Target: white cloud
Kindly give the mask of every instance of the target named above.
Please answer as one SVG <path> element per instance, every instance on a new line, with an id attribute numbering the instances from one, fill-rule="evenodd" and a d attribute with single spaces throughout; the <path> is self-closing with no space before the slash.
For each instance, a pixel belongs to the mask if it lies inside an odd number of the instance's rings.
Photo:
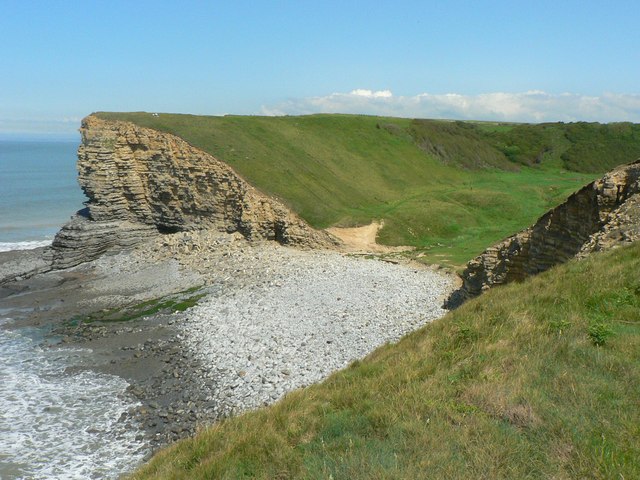
<path id="1" fill-rule="evenodd" d="M 350 95 L 366 97 L 367 98 L 388 98 L 392 97 L 392 93 L 390 90 L 374 91 L 366 89 L 355 89 L 350 92 Z"/>
<path id="2" fill-rule="evenodd" d="M 377 91 L 365 89 L 355 89 L 348 93 L 334 93 L 324 96 L 292 99 L 273 106 L 262 106 L 262 113 L 266 115 L 290 115 L 320 113 L 353 113 L 404 117 L 462 119 L 527 122 L 566 121 L 598 121 L 602 122 L 623 121 L 640 122 L 640 94 L 625 94 L 605 93 L 599 96 L 589 96 L 572 93 L 552 94 L 538 90 L 515 93 L 498 92 L 470 95 L 455 93 L 437 94 L 423 93 L 413 96 L 394 96 L 390 90 Z"/>

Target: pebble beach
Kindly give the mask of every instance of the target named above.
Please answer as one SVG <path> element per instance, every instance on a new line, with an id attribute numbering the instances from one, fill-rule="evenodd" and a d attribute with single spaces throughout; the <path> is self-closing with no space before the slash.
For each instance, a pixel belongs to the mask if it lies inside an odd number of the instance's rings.
<path id="1" fill-rule="evenodd" d="M 160 448 L 226 416 L 273 403 L 288 392 L 315 383 L 388 342 L 392 342 L 446 313 L 441 307 L 444 298 L 455 287 L 452 275 L 413 263 L 384 261 L 378 258 L 327 251 L 302 251 L 267 242 L 251 244 L 238 235 L 182 233 L 157 238 L 133 251 L 110 255 L 67 271 L 53 272 L 12 284 L 11 289 L 22 289 L 20 295 L 7 295 L 6 286 L 0 303 L 6 316 L 13 320 L 3 328 L 48 328 L 49 348 L 63 353 L 70 349 L 88 349 L 93 353 L 65 369 L 69 375 L 88 371 L 124 379 L 126 386 L 119 395 L 130 403 L 121 413 L 116 423 L 129 433 L 119 437 L 130 443 L 129 450 L 139 463 Z M 191 288 L 200 298 L 196 306 L 181 312 L 165 311 L 124 322 L 63 322 L 75 316 L 168 295 Z M 124 462 L 121 469 L 129 470 L 132 464 Z M 38 309 L 26 309 L 25 305 L 38 305 Z"/>

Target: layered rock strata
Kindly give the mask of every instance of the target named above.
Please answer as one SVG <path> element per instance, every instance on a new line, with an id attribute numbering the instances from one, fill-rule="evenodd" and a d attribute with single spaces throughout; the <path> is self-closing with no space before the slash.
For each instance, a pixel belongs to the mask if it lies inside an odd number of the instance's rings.
<path id="1" fill-rule="evenodd" d="M 93 221 L 86 217 L 83 213 L 79 212 L 56 234 L 52 246 L 44 252 L 43 258 L 49 261 L 52 267 L 58 269 L 69 268 L 94 259 L 109 251 L 128 249 L 152 236 L 158 235 L 157 227 L 150 225 L 120 220 Z"/>
<path id="2" fill-rule="evenodd" d="M 575 257 L 585 256 L 594 251 L 605 250 L 621 244 L 640 239 L 640 160 L 617 168 L 573 194 L 562 204 L 543 215 L 533 226 L 514 235 L 491 247 L 469 262 L 462 275 L 463 286 L 449 298 L 449 305 L 454 306 L 471 297 L 476 296 L 492 286 L 522 280 Z"/>
<path id="3" fill-rule="evenodd" d="M 315 248 L 337 245 L 338 241 L 326 232 L 313 229 L 281 203 L 263 194 L 246 182 L 229 166 L 211 155 L 192 146 L 176 136 L 137 126 L 127 122 L 102 120 L 94 115 L 83 119 L 81 129 L 82 143 L 78 151 L 79 184 L 88 198 L 86 216 L 77 215 L 56 236 L 49 256 L 56 267 L 67 267 L 89 260 L 114 247 L 130 246 L 158 233 L 205 229 L 229 232 L 239 232 L 249 240 L 267 239 L 281 243 Z"/>

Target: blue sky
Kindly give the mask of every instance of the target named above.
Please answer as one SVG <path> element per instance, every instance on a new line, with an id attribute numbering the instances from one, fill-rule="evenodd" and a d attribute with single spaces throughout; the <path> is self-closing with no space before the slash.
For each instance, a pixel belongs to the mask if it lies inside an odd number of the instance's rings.
<path id="1" fill-rule="evenodd" d="M 74 133 L 82 117 L 94 111 L 153 111 L 204 114 L 295 114 L 321 112 L 363 113 L 435 118 L 466 118 L 523 121 L 621 120 L 640 121 L 640 2 L 634 1 L 365 1 L 136 1 L 58 1 L 0 0 L 0 132 Z"/>

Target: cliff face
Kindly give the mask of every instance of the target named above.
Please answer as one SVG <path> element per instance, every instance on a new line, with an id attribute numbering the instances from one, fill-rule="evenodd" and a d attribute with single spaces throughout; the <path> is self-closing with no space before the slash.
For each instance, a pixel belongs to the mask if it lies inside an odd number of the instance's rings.
<path id="1" fill-rule="evenodd" d="M 533 226 L 514 235 L 491 247 L 468 263 L 463 273 L 463 286 L 448 301 L 452 307 L 492 286 L 520 280 L 548 269 L 571 258 L 584 256 L 594 251 L 609 249 L 620 244 L 640 239 L 640 161 L 616 168 L 597 181 L 591 183 L 569 197 L 567 201 L 543 215 Z"/>
<path id="2" fill-rule="evenodd" d="M 56 267 L 70 266 L 95 257 L 112 246 L 129 246 L 154 234 L 199 229 L 212 229 L 228 232 L 239 232 L 250 240 L 265 239 L 307 247 L 324 247 L 337 244 L 337 240 L 325 232 L 313 229 L 281 203 L 259 192 L 240 177 L 232 168 L 208 154 L 191 146 L 178 137 L 124 122 L 106 121 L 90 115 L 82 121 L 82 143 L 78 152 L 79 183 L 89 199 L 85 213 L 76 217 L 59 232 L 54 241 L 51 256 Z"/>

